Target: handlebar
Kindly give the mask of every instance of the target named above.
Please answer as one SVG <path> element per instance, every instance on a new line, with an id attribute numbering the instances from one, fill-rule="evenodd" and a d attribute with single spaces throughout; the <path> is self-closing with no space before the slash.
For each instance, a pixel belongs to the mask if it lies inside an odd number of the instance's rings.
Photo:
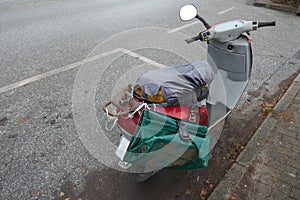
<path id="1" fill-rule="evenodd" d="M 263 27 L 272 26 L 276 26 L 276 22 L 274 21 L 270 22 L 258 22 L 258 28 Z"/>
<path id="2" fill-rule="evenodd" d="M 187 39 L 185 41 L 189 44 L 198 40 L 201 40 L 202 42 L 202 36 L 199 34 L 198 36 Z"/>
<path id="3" fill-rule="evenodd" d="M 185 40 L 188 44 L 193 42 L 199 40 L 203 41 L 216 40 L 220 42 L 226 42 L 234 40 L 238 38 L 241 34 L 245 33 L 249 33 L 250 31 L 254 31 L 261 27 L 274 26 L 276 26 L 276 21 L 268 22 L 248 21 L 240 19 L 235 19 L 233 20 L 226 21 L 219 23 L 218 23 L 204 31 L 200 32 L 198 36 L 190 38 Z"/>

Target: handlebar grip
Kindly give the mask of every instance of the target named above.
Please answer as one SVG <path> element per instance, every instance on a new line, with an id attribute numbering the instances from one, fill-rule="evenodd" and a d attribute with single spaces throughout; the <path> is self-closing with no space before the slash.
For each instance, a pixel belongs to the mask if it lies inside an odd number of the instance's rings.
<path id="1" fill-rule="evenodd" d="M 202 40 L 202 36 L 199 34 L 198 36 L 187 39 L 185 41 L 189 44 L 198 40 Z"/>
<path id="2" fill-rule="evenodd" d="M 262 27 L 271 26 L 276 26 L 276 21 L 271 21 L 273 22 L 259 22 L 258 24 L 258 28 Z"/>

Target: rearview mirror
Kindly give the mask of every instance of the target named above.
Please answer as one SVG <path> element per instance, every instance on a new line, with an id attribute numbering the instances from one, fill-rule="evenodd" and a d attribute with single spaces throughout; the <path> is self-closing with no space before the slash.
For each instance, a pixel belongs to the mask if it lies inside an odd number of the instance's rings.
<path id="1" fill-rule="evenodd" d="M 187 21 L 192 19 L 196 17 L 197 13 L 197 10 L 195 6 L 193 5 L 187 5 L 183 6 L 180 10 L 180 19 L 184 21 Z"/>

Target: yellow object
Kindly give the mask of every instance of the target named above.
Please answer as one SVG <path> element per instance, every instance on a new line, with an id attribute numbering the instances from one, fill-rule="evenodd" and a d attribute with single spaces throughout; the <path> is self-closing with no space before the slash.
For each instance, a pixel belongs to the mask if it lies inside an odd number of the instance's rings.
<path id="1" fill-rule="evenodd" d="M 157 94 L 155 96 L 149 95 L 147 95 L 147 99 L 148 99 L 153 102 L 158 103 L 163 103 L 164 101 L 162 94 L 162 92 L 161 87 L 160 87 Z"/>
<path id="2" fill-rule="evenodd" d="M 162 91 L 161 87 L 160 87 L 156 95 L 149 95 L 145 94 L 147 95 L 146 98 L 150 101 L 156 103 L 161 103 L 165 102 L 165 101 L 162 95 Z M 142 97 L 142 87 L 140 86 L 136 86 L 134 90 L 134 92 L 137 96 Z"/>

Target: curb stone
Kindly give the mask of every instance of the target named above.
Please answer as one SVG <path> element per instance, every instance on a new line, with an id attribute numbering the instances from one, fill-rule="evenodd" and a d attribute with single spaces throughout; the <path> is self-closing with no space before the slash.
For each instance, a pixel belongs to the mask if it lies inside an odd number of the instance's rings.
<path id="1" fill-rule="evenodd" d="M 253 5 L 255 6 L 269 8 L 277 10 L 289 12 L 296 13 L 298 15 L 300 15 L 300 7 L 299 5 L 298 9 L 295 7 L 288 5 L 281 4 L 277 3 L 274 3 L 270 0 L 254 0 Z"/>

